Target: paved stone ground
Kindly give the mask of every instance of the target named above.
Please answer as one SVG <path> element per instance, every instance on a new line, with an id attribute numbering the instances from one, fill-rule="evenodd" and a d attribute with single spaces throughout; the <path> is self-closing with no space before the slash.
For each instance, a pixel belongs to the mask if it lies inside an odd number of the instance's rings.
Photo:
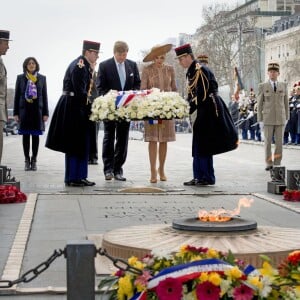
<path id="1" fill-rule="evenodd" d="M 254 203 L 250 209 L 242 209 L 241 217 L 255 219 L 259 225 L 299 228 L 300 203 L 290 203 L 282 200 L 282 196 L 267 193 L 267 183 L 270 179 L 269 173 L 264 170 L 263 148 L 262 143 L 242 142 L 237 150 L 213 157 L 217 182 L 215 186 L 205 187 L 185 187 L 181 183 L 192 178 L 191 138 L 191 134 L 177 134 L 177 142 L 169 143 L 166 171 L 168 181 L 149 184 L 149 169 L 147 144 L 139 140 L 130 140 L 128 158 L 124 168 L 124 175 L 129 179 L 125 182 L 105 181 L 102 172 L 102 164 L 89 167 L 89 179 L 96 181 L 96 187 L 75 188 L 65 187 L 63 183 L 64 165 L 64 155 L 44 148 L 44 138 L 41 138 L 37 172 L 23 172 L 24 162 L 20 136 L 5 136 L 3 163 L 12 169 L 12 175 L 21 181 L 21 188 L 26 194 L 37 193 L 32 214 L 32 221 L 24 255 L 20 269 L 22 273 L 34 267 L 49 257 L 55 249 L 63 249 L 69 240 L 86 239 L 88 234 L 103 233 L 116 228 L 137 225 L 171 223 L 172 219 L 193 216 L 201 208 L 208 209 L 222 207 L 233 210 L 241 197 L 254 198 Z M 18 285 L 18 291 L 22 293 L 17 296 L 9 295 L 2 298 L 35 299 L 66 299 L 66 295 L 33 295 L 27 296 L 23 293 L 31 288 L 45 290 L 50 286 L 57 290 L 66 286 L 66 260 L 60 256 L 49 268 L 30 283 Z M 21 204 L 0 205 L 0 269 L 1 275 L 5 270 L 5 266 L 13 244 L 20 221 L 28 203 Z M 288 169 L 300 169 L 300 146 L 286 146 L 284 150 L 283 164 Z M 134 194 L 119 192 L 125 187 L 161 187 L 166 192 L 160 193 L 140 193 Z M 99 135 L 99 147 L 101 150 L 102 131 Z"/>

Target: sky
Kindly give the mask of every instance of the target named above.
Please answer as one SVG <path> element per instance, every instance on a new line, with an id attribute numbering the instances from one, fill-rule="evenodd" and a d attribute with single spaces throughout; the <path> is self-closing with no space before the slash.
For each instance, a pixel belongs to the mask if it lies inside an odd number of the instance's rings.
<path id="1" fill-rule="evenodd" d="M 129 0 L 125 1 L 113 0 L 30 0 L 23 1 L 17 0 L 5 0 L 1 5 L 1 29 L 10 31 L 10 48 L 6 55 L 2 57 L 8 73 L 8 88 L 14 88 L 17 75 L 22 73 L 22 65 L 26 57 L 34 56 L 40 64 L 40 73 L 47 77 L 49 106 L 54 107 L 62 91 L 62 84 L 65 71 L 70 62 L 81 55 L 83 40 L 97 41 L 101 43 L 100 55 L 98 63 L 113 56 L 113 46 L 115 41 L 120 40 L 127 42 L 129 46 L 128 59 L 139 61 L 143 60 L 142 51 L 148 51 L 155 45 L 164 43 L 169 38 L 177 38 L 180 33 L 194 34 L 196 30 L 202 23 L 202 0 L 190 0 L 186 2 L 179 2 L 167 0 Z M 239 0 L 212 0 L 216 3 L 237 3 Z"/>

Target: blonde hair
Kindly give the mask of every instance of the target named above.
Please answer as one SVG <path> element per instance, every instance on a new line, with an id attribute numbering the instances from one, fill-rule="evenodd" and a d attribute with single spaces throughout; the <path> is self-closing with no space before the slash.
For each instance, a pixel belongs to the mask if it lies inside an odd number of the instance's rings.
<path id="1" fill-rule="evenodd" d="M 122 41 L 116 41 L 114 45 L 113 52 L 116 53 L 121 53 L 128 52 L 129 48 L 126 42 Z"/>

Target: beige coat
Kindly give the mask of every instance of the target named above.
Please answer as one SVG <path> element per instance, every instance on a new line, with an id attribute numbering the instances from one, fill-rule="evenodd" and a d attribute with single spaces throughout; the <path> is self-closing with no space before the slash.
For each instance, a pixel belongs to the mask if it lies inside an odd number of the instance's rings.
<path id="1" fill-rule="evenodd" d="M 7 95 L 7 75 L 5 67 L 2 60 L 1 55 L 0 57 L 0 121 L 2 121 L 6 122 L 7 120 L 7 99 L 6 101 Z"/>
<path id="2" fill-rule="evenodd" d="M 260 84 L 258 88 L 257 103 L 257 118 L 258 122 L 262 122 L 266 125 L 284 125 L 289 118 L 289 105 L 287 87 L 286 83 L 282 82 L 277 82 L 277 89 L 274 93 L 273 87 L 269 81 Z"/>
<path id="3" fill-rule="evenodd" d="M 158 69 L 153 63 L 143 68 L 141 79 L 141 90 L 145 89 L 158 88 L 162 91 L 166 92 L 173 91 L 177 91 L 175 80 L 175 75 L 174 68 L 168 65 L 164 65 Z M 159 142 L 166 142 L 175 141 L 176 138 L 175 133 L 175 119 L 171 120 L 162 120 L 162 123 L 153 125 L 146 121 L 144 122 L 145 130 L 145 141 L 148 142 L 152 141 Z"/>

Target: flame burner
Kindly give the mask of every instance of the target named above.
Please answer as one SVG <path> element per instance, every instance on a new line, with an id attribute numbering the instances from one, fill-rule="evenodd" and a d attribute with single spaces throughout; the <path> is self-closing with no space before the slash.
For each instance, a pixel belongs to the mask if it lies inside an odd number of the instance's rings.
<path id="1" fill-rule="evenodd" d="M 212 222 L 202 221 L 198 218 L 193 218 L 181 219 L 173 220 L 172 225 L 173 229 L 189 231 L 210 232 L 223 232 L 242 231 L 253 230 L 257 229 L 257 222 L 255 221 L 245 219 L 237 217 L 231 217 L 231 219 L 225 222 Z"/>

